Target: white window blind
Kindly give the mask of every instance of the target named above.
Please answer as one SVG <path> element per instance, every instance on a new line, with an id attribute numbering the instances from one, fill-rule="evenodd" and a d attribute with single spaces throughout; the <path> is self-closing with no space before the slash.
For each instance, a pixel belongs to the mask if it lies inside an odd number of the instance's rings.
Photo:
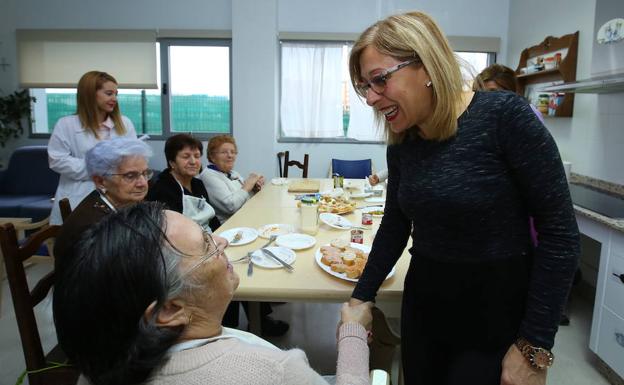
<path id="1" fill-rule="evenodd" d="M 121 88 L 153 89 L 157 87 L 156 31 L 148 30 L 22 30 L 18 29 L 16 33 L 17 37 L 19 83 L 21 88 L 74 88 L 81 76 L 88 71 L 97 70 L 107 72 L 116 78 Z"/>

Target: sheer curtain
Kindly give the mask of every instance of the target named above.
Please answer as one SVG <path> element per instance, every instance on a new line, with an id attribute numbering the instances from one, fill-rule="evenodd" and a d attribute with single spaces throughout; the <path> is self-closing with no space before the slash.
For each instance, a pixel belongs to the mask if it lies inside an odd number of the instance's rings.
<path id="1" fill-rule="evenodd" d="M 343 136 L 341 75 L 342 51 L 343 44 L 326 42 L 320 43 L 312 43 L 282 42 L 281 73 L 281 102 L 280 107 L 281 127 L 284 137 L 297 137 L 318 138 Z"/>

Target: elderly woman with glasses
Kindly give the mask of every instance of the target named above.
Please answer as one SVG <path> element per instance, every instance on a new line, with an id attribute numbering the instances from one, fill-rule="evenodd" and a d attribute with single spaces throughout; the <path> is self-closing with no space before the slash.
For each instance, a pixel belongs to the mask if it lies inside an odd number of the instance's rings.
<path id="1" fill-rule="evenodd" d="M 391 16 L 374 24 L 364 31 L 351 49 L 349 65 L 352 84 L 384 124 L 387 140 L 388 187 L 384 215 L 370 252 L 368 263 L 352 294 L 351 304 L 373 300 L 378 289 L 402 253 L 411 234 L 411 263 L 405 279 L 402 301 L 401 344 L 405 384 L 427 384 L 536 385 L 545 383 L 546 371 L 553 361 L 552 348 L 562 308 L 570 288 L 580 253 L 578 230 L 563 167 L 555 141 L 524 99 L 511 92 L 473 92 L 463 79 L 459 63 L 444 34 L 430 17 L 419 11 Z M 529 215 L 533 215 L 539 236 L 538 247 L 532 246 L 528 222 Z"/>
<path id="2" fill-rule="evenodd" d="M 76 246 L 75 256 L 58 270 L 53 299 L 54 318 L 59 344 L 72 362 L 83 374 L 78 383 L 98 385 L 137 384 L 268 384 L 275 385 L 328 384 L 309 365 L 304 352 L 298 349 L 284 351 L 255 335 L 221 326 L 221 319 L 240 281 L 223 251 L 226 243 L 216 239 L 190 219 L 176 212 L 163 210 L 162 203 L 141 203 L 108 216 L 84 234 Z M 363 385 L 369 383 L 367 329 L 372 321 L 368 304 L 353 306 L 344 303 L 342 310 L 342 322 L 338 332 L 337 384 Z"/>
<path id="3" fill-rule="evenodd" d="M 239 209 L 241 208 L 243 204 L 253 196 L 253 194 L 261 189 L 264 183 L 264 176 L 252 173 L 245 179 L 234 169 L 238 153 L 236 143 L 233 137 L 229 135 L 220 135 L 212 137 L 208 143 L 207 150 L 208 166 L 201 172 L 199 176 L 211 197 L 211 202 L 215 209 L 218 219 L 223 223 Z"/>
<path id="4" fill-rule="evenodd" d="M 154 173 L 148 167 L 148 160 L 152 154 L 151 148 L 141 140 L 122 137 L 100 142 L 88 151 L 85 156 L 86 169 L 96 188 L 85 198 L 74 209 L 63 225 L 61 232 L 55 243 L 54 252 L 57 261 L 63 258 L 70 251 L 72 246 L 86 228 L 99 221 L 106 215 L 123 207 L 142 201 L 148 192 L 148 182 Z"/>

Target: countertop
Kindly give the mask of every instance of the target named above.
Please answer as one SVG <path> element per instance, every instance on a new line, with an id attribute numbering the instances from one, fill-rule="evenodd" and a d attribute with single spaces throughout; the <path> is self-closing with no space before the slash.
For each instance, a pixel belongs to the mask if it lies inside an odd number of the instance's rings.
<path id="1" fill-rule="evenodd" d="M 570 183 L 572 183 L 586 186 L 601 192 L 624 199 L 624 186 L 594 178 L 578 174 L 572 173 L 570 179 Z M 576 205 L 574 207 L 576 213 L 606 225 L 614 229 L 624 233 L 624 219 L 614 219 Z"/>

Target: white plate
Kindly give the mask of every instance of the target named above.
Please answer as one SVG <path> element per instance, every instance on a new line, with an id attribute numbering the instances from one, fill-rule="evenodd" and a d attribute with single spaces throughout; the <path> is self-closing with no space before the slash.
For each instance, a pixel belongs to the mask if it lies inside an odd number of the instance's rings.
<path id="1" fill-rule="evenodd" d="M 288 184 L 288 180 L 285 178 L 274 178 L 270 180 L 273 185 L 283 185 Z"/>
<path id="2" fill-rule="evenodd" d="M 323 256 L 319 249 L 316 250 L 315 257 L 316 262 L 323 270 L 331 275 L 344 280 L 354 282 L 358 282 L 358 279 L 348 278 L 345 273 L 339 273 L 332 270 L 331 271 L 331 267 L 326 265 L 321 262 L 322 256 Z M 367 245 L 364 245 L 356 243 L 351 243 L 350 246 L 361 250 L 365 252 L 370 252 L 371 246 Z M 391 277 L 395 274 L 395 267 L 393 267 L 389 274 L 386 276 L 386 280 Z"/>
<path id="3" fill-rule="evenodd" d="M 238 246 L 248 244 L 252 242 L 258 238 L 258 233 L 255 229 L 251 228 L 244 227 L 234 228 L 225 231 L 217 235 L 222 236 L 228 240 L 230 246 Z M 240 230 L 242 233 L 242 237 L 239 241 L 234 243 L 233 240 L 235 236 Z"/>
<path id="4" fill-rule="evenodd" d="M 257 229 L 259 236 L 267 239 L 274 235 L 277 236 L 293 233 L 295 231 L 293 226 L 289 224 L 267 224 Z"/>
<path id="5" fill-rule="evenodd" d="M 379 197 L 371 197 L 366 199 L 365 198 L 365 202 L 374 203 L 385 203 L 385 198 Z"/>
<path id="6" fill-rule="evenodd" d="M 352 193 L 350 196 L 351 198 L 360 199 L 369 197 L 373 195 L 373 193 L 371 192 L 362 192 L 360 193 Z"/>
<path id="7" fill-rule="evenodd" d="M 353 226 L 351 222 L 344 218 L 336 214 L 330 213 L 321 213 L 318 218 L 324 223 L 333 228 L 344 230 L 348 230 Z"/>
<path id="8" fill-rule="evenodd" d="M 362 208 L 362 213 L 369 213 L 375 211 L 384 210 L 384 206 L 373 206 L 369 207 L 366 207 Z M 373 217 L 378 217 L 378 218 L 383 216 L 383 214 L 373 214 Z"/>
<path id="9" fill-rule="evenodd" d="M 257 250 L 252 253 L 252 260 L 254 264 L 261 267 L 266 268 L 272 269 L 283 268 L 283 265 L 278 262 L 272 258 L 266 255 L 260 250 Z M 286 263 L 291 264 L 295 261 L 296 255 L 294 251 L 288 248 L 282 247 L 267 247 L 267 249 L 272 252 Z"/>
<path id="10" fill-rule="evenodd" d="M 296 250 L 306 249 L 313 246 L 316 242 L 315 238 L 309 235 L 297 233 L 291 233 L 293 234 L 282 235 L 278 237 L 275 242 L 279 246 L 281 246 Z"/>

